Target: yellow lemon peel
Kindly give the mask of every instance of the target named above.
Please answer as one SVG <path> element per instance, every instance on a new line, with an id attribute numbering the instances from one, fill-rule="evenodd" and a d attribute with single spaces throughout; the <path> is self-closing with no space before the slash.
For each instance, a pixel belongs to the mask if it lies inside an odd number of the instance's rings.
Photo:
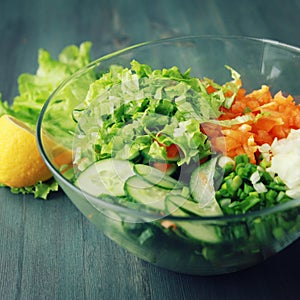
<path id="1" fill-rule="evenodd" d="M 20 121 L 13 117 L 8 115 L 3 115 L 0 119 L 0 183 L 12 187 L 20 188 L 34 185 L 40 181 L 46 181 L 52 177 L 51 173 L 44 162 L 39 152 L 35 136 L 34 131 Z"/>

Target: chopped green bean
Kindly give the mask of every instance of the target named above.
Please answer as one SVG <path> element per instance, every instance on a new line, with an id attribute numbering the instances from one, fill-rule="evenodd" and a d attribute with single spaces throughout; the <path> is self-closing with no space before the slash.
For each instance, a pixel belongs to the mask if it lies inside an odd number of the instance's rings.
<path id="1" fill-rule="evenodd" d="M 233 169 L 225 171 L 225 166 L 223 163 L 222 167 L 224 178 L 219 183 L 220 188 L 216 192 L 215 196 L 220 205 L 223 209 L 225 213 L 242 213 L 259 208 L 270 207 L 277 203 L 286 201 L 291 199 L 286 194 L 287 187 L 285 185 L 279 178 L 273 176 L 265 170 L 262 164 L 259 165 L 251 164 L 247 155 L 240 155 L 235 158 L 235 164 Z M 264 189 L 260 189 L 259 186 L 264 186 Z M 254 175 L 258 175 L 255 178 L 251 179 Z"/>
<path id="2" fill-rule="evenodd" d="M 246 154 L 241 154 L 243 155 L 239 155 L 235 157 L 235 160 L 236 164 L 244 163 L 248 163 L 249 161 L 248 155 Z"/>
<path id="3" fill-rule="evenodd" d="M 269 189 L 270 188 L 277 191 L 286 191 L 286 186 L 279 184 L 275 182 L 271 182 L 269 185 Z"/>
<path id="4" fill-rule="evenodd" d="M 254 191 L 253 185 L 252 187 L 250 184 L 244 183 L 244 192 L 245 194 L 249 194 L 249 193 Z"/>
<path id="5" fill-rule="evenodd" d="M 271 190 L 271 189 L 267 191 L 266 196 L 266 200 L 270 202 L 274 202 L 277 196 L 277 192 L 275 190 Z"/>

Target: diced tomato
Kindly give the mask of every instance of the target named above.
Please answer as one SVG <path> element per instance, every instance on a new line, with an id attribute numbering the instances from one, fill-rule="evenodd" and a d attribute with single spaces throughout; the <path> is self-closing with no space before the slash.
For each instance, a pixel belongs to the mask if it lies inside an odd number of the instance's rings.
<path id="1" fill-rule="evenodd" d="M 205 158 L 200 159 L 200 164 L 201 164 L 205 163 L 208 159 L 208 157 L 203 157 Z"/>
<path id="2" fill-rule="evenodd" d="M 232 97 L 233 96 L 233 92 L 229 90 L 225 92 L 224 96 L 227 97 Z"/>
<path id="3" fill-rule="evenodd" d="M 172 145 L 166 147 L 167 155 L 168 158 L 173 159 L 178 157 L 179 155 L 179 150 L 177 145 L 173 144 L 170 144 Z"/>
<path id="4" fill-rule="evenodd" d="M 300 105 L 296 105 L 294 99 L 290 96 L 286 97 L 280 92 L 272 96 L 268 86 L 264 85 L 259 90 L 255 90 L 247 95 L 245 90 L 240 88 L 230 109 L 221 108 L 222 115 L 219 118 L 219 120 L 230 120 L 248 113 L 253 118 L 243 124 L 233 125 L 229 128 L 223 127 L 217 131 L 217 127 L 210 124 L 205 124 L 201 125 L 201 132 L 207 134 L 215 151 L 221 152 L 229 156 L 233 157 L 240 154 L 245 153 L 249 156 L 251 162 L 255 162 L 257 157 L 257 152 L 258 146 L 266 143 L 271 144 L 275 138 L 281 139 L 286 137 L 292 129 L 300 129 Z"/>
<path id="5" fill-rule="evenodd" d="M 167 154 L 167 158 L 172 159 L 177 159 L 175 158 L 179 157 L 179 148 L 176 144 L 172 144 L 168 146 L 165 145 L 156 140 L 156 141 L 160 147 L 165 147 L 166 149 Z"/>
<path id="6" fill-rule="evenodd" d="M 218 91 L 212 86 L 210 85 L 206 87 L 206 90 L 208 94 L 210 94 L 216 91 Z"/>
<path id="7" fill-rule="evenodd" d="M 257 130 L 256 134 L 255 139 L 258 145 L 261 145 L 265 143 L 272 144 L 273 140 L 269 133 L 267 131 L 263 130 L 259 130 L 261 129 Z"/>

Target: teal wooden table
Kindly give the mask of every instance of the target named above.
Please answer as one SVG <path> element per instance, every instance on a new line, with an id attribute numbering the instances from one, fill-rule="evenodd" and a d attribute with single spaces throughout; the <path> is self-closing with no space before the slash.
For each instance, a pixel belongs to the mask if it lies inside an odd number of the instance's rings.
<path id="1" fill-rule="evenodd" d="M 109 240 L 82 216 L 62 192 L 55 193 L 49 201 L 37 200 L 31 196 L 15 195 L 5 188 L 0 188 L 0 299 L 113 299 L 205 299 L 228 299 L 233 300 L 258 299 L 299 299 L 300 261 L 300 241 L 296 242 L 280 254 L 253 268 L 234 274 L 210 277 L 205 277 L 182 275 L 157 268 L 133 256 Z M 295 45 L 300 47 L 300 1 L 261 1 L 175 0 L 127 1 L 89 0 L 83 1 L 61 0 L 28 0 L 24 1 L 10 0 L 0 0 L 0 90 L 4 98 L 10 101 L 17 93 L 17 76 L 23 72 L 35 72 L 37 65 L 37 48 L 45 48 L 55 56 L 67 45 L 80 43 L 88 40 L 93 42 L 92 54 L 97 56 L 139 42 L 177 35 L 195 34 L 200 35 L 239 35 L 268 38 Z"/>

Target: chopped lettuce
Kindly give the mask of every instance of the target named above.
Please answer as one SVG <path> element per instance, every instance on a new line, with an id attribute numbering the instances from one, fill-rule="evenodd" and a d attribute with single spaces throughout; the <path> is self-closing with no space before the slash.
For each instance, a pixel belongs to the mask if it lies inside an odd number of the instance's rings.
<path id="1" fill-rule="evenodd" d="M 148 65 L 132 60 L 130 69 L 117 65 L 112 65 L 108 72 L 92 83 L 86 97 L 84 105 L 80 107 L 74 116 L 78 123 L 79 132 L 77 135 L 78 141 L 74 143 L 76 154 L 76 161 L 81 169 L 96 160 L 112 157 L 131 160 L 138 159 L 141 153 L 152 158 L 163 161 L 167 160 L 167 153 L 162 145 L 176 144 L 182 150 L 178 165 L 188 164 L 192 162 L 197 162 L 212 153 L 209 140 L 199 129 L 202 122 L 215 121 L 221 114 L 220 107 L 231 103 L 239 88 L 239 74 L 230 68 L 233 80 L 223 85 L 219 85 L 215 93 L 208 93 L 207 85 L 217 85 L 210 80 L 192 77 L 189 70 L 182 72 L 175 66 L 168 69 L 154 70 Z M 231 91 L 230 97 L 225 93 L 229 90 Z M 84 137 L 79 133 L 84 131 Z"/>
<path id="2" fill-rule="evenodd" d="M 74 45 L 68 46 L 62 50 L 57 59 L 52 58 L 49 52 L 44 49 L 40 49 L 38 53 L 38 68 L 35 74 L 24 73 L 19 76 L 18 81 L 19 94 L 13 100 L 10 106 L 7 101 L 3 101 L 0 93 L 0 116 L 6 114 L 12 115 L 25 123 L 34 130 L 41 110 L 44 104 L 50 95 L 58 86 L 62 81 L 71 75 L 80 68 L 86 65 L 90 62 L 90 54 L 91 42 L 84 42 L 78 47 Z M 66 123 L 66 113 L 72 114 L 72 107 L 68 103 L 73 95 L 81 92 L 81 86 L 77 89 L 71 91 L 67 90 L 68 95 L 57 106 L 55 113 L 56 126 L 53 130 L 58 133 L 58 128 L 63 129 L 62 132 L 72 126 Z M 35 186 L 22 188 L 11 188 L 11 192 L 26 194 L 33 193 L 34 197 L 46 199 L 49 193 L 58 189 L 58 183 L 53 179 L 43 183 L 39 182 Z M 90 82 L 96 78 L 91 76 L 86 80 Z"/>

